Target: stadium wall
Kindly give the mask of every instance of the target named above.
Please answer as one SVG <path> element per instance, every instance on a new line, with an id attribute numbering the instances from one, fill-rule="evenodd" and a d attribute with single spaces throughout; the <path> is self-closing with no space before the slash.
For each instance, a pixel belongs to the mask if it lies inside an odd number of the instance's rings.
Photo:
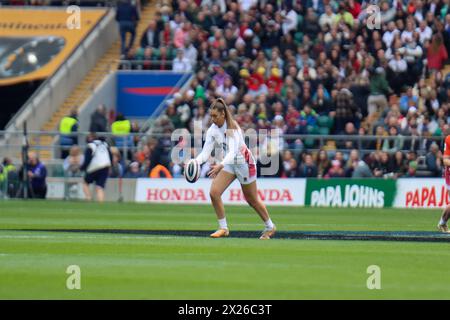
<path id="1" fill-rule="evenodd" d="M 404 208 L 442 208 L 450 204 L 449 192 L 446 187 L 443 179 L 435 178 L 403 179 L 296 179 L 261 178 L 257 181 L 260 198 L 268 205 L 326 207 L 379 208 L 387 207 Z M 211 179 L 201 179 L 192 185 L 182 178 L 170 179 L 157 179 L 141 178 L 139 179 L 109 179 L 107 184 L 106 197 L 107 201 L 117 201 L 121 199 L 126 202 L 157 203 L 210 204 L 209 191 Z M 49 178 L 49 190 L 47 195 L 48 199 L 84 199 L 81 187 L 81 178 Z M 238 182 L 234 181 L 222 197 L 225 204 L 245 205 L 246 203 Z"/>
<path id="2" fill-rule="evenodd" d="M 22 130 L 24 122 L 27 122 L 28 130 L 39 131 L 48 119 L 49 115 L 53 114 L 61 105 L 70 93 L 86 75 L 96 62 L 119 36 L 115 19 L 115 10 L 108 10 L 105 16 L 100 20 L 98 24 L 77 47 L 77 48 L 63 64 L 59 66 L 57 71 L 42 84 L 20 109 L 8 123 L 5 129 L 7 133 L 0 143 L 0 154 L 11 157 L 15 156 L 12 150 L 2 147 L 6 145 L 21 145 L 21 139 L 8 134 L 9 132 Z"/>
<path id="3" fill-rule="evenodd" d="M 108 112 L 116 110 L 116 89 L 117 77 L 115 72 L 105 77 L 99 85 L 93 92 L 86 102 L 80 107 L 79 115 L 79 122 L 80 124 L 79 131 L 88 132 L 91 121 L 91 115 L 100 104 L 104 104 Z"/>

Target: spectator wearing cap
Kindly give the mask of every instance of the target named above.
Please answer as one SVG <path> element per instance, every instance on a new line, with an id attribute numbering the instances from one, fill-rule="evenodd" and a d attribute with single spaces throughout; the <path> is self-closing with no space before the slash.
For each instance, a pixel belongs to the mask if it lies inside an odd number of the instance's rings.
<path id="1" fill-rule="evenodd" d="M 253 95 L 251 96 L 255 97 L 261 94 L 266 94 L 268 93 L 268 89 L 265 83 L 265 72 L 266 72 L 265 68 L 261 67 L 260 66 L 257 70 L 248 77 L 247 82 L 248 94 Z M 273 91 L 275 93 L 276 93 L 274 89 Z"/>
<path id="2" fill-rule="evenodd" d="M 279 95 L 281 91 L 281 87 L 283 83 L 283 81 L 281 78 L 281 73 L 280 69 L 276 68 L 272 68 L 270 77 L 266 80 L 266 84 L 268 88 L 274 88 L 275 92 Z"/>
<path id="3" fill-rule="evenodd" d="M 407 178 L 415 178 L 416 176 L 418 164 L 416 160 L 415 160 L 408 162 L 408 166 L 406 174 L 402 177 Z"/>
<path id="4" fill-rule="evenodd" d="M 141 172 L 139 163 L 135 161 L 131 163 L 130 164 L 126 172 L 123 177 L 126 178 L 138 178 L 145 177 L 145 175 Z"/>
<path id="5" fill-rule="evenodd" d="M 340 161 L 335 159 L 331 161 L 331 166 L 327 172 L 324 177 L 327 178 L 344 178 L 345 176 L 345 172 Z"/>

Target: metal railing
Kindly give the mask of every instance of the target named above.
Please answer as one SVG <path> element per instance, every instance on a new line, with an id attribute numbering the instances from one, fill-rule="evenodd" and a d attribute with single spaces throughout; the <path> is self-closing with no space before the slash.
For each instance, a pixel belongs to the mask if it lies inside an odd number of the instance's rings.
<path id="1" fill-rule="evenodd" d="M 434 142 L 442 149 L 445 137 L 441 136 L 420 137 L 402 136 L 383 136 L 337 135 L 283 135 L 279 137 L 283 140 L 285 146 L 283 150 L 315 152 L 323 148 L 331 152 L 336 151 L 340 151 L 347 153 L 354 149 L 358 149 L 362 155 L 377 150 L 370 147 L 370 143 L 377 141 L 382 145 L 384 141 L 395 141 L 401 139 L 403 148 L 397 150 L 406 153 L 410 151 L 414 151 L 419 155 L 423 155 L 427 153 L 430 145 Z M 114 135 L 110 132 L 96 133 L 106 138 L 112 146 L 116 146 L 121 151 L 122 155 L 127 155 L 132 154 L 139 150 L 151 139 L 155 139 L 161 141 L 162 139 L 171 140 L 170 149 L 175 146 L 178 142 L 171 138 L 171 134 L 137 132 L 122 136 Z M 49 161 L 57 162 L 61 160 L 60 156 L 63 151 L 67 151 L 71 148 L 71 144 L 65 145 L 60 144 L 60 133 L 56 131 L 28 131 L 28 138 L 30 149 L 36 151 L 39 157 L 43 153 L 57 155 Z M 12 144 L 5 144 L 0 146 L 0 157 L 8 156 L 16 159 L 20 159 L 20 154 L 23 143 L 14 143 Z M 65 136 L 76 139 L 76 144 L 83 148 L 86 144 L 86 139 L 90 132 L 80 132 Z M 8 132 L 4 131 L 0 131 L 0 139 L 6 134 L 12 135 L 16 138 L 11 141 L 23 141 L 23 132 L 19 131 Z M 345 146 L 345 142 L 353 142 L 351 149 Z M 415 142 L 411 146 L 420 146 L 417 148 L 406 148 L 411 145 L 411 142 Z M 392 153 L 392 150 L 382 150 L 380 147 L 378 150 Z M 44 143 L 45 140 L 51 139 L 52 143 Z M 194 137 L 192 134 L 191 138 L 192 142 Z M 300 140 L 300 144 L 294 142 Z"/>
<path id="2" fill-rule="evenodd" d="M 172 70 L 173 60 L 152 60 L 141 59 L 137 60 L 116 60 L 116 62 L 120 70 L 145 70 L 166 71 L 170 71 Z M 166 67 L 163 69 L 159 68 L 162 64 Z M 145 66 L 149 66 L 148 70 Z"/>

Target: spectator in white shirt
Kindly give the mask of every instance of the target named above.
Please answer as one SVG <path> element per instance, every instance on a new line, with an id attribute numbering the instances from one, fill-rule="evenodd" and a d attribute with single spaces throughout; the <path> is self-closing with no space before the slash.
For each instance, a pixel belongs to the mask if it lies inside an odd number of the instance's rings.
<path id="1" fill-rule="evenodd" d="M 432 30 L 427 24 L 426 20 L 422 20 L 420 23 L 418 28 L 416 28 L 416 31 L 419 35 L 420 43 L 423 45 L 426 40 L 431 40 L 432 36 Z"/>
<path id="2" fill-rule="evenodd" d="M 408 64 L 410 64 L 414 63 L 423 56 L 423 50 L 413 39 L 411 40 L 406 41 L 406 45 L 399 49 L 399 52 L 404 55 L 404 57 Z"/>
<path id="3" fill-rule="evenodd" d="M 286 9 L 281 12 L 282 18 L 283 16 L 282 30 L 284 35 L 290 32 L 291 31 L 296 29 L 298 21 L 297 13 L 293 10 L 292 5 L 289 3 L 286 4 Z"/>
<path id="4" fill-rule="evenodd" d="M 184 56 L 184 52 L 181 48 L 177 50 L 177 55 L 173 62 L 172 70 L 176 72 L 191 72 L 192 70 L 192 64 L 190 60 L 185 57 Z"/>
<path id="5" fill-rule="evenodd" d="M 401 56 L 400 52 L 397 51 L 394 56 L 394 58 L 390 60 L 388 64 L 391 70 L 396 74 L 406 72 L 408 66 L 406 60 Z"/>
<path id="6" fill-rule="evenodd" d="M 388 29 L 383 35 L 382 39 L 385 44 L 387 48 L 390 48 L 392 44 L 396 34 L 399 34 L 399 30 L 396 27 L 395 22 L 391 21 L 388 25 Z"/>
<path id="7" fill-rule="evenodd" d="M 325 8 L 325 12 L 320 16 L 319 20 L 319 24 L 322 29 L 322 30 L 327 27 L 330 28 L 333 26 L 335 19 L 336 14 L 333 11 L 331 6 L 330 5 L 326 5 Z"/>
<path id="8" fill-rule="evenodd" d="M 405 43 L 409 40 L 411 40 L 413 39 L 413 35 L 415 28 L 413 21 L 409 20 L 408 20 L 406 24 L 406 29 L 402 32 L 401 37 L 402 42 Z"/>
<path id="9" fill-rule="evenodd" d="M 231 96 L 234 97 L 235 97 L 238 92 L 238 91 L 237 87 L 233 85 L 232 80 L 230 76 L 227 76 L 225 79 L 223 84 L 219 86 L 216 90 L 216 94 L 226 99 Z"/>
<path id="10" fill-rule="evenodd" d="M 182 27 L 184 20 L 183 16 L 182 16 L 178 13 L 177 12 L 174 16 L 174 18 L 169 22 L 170 24 L 170 28 L 174 34 L 180 27 Z"/>
<path id="11" fill-rule="evenodd" d="M 248 11 L 251 7 L 257 4 L 257 0 L 242 0 L 238 2 L 240 2 L 241 8 L 244 12 Z"/>
<path id="12" fill-rule="evenodd" d="M 185 40 L 184 57 L 186 58 L 190 61 L 193 66 L 196 63 L 198 54 L 198 50 L 197 50 L 189 39 L 187 39 Z"/>

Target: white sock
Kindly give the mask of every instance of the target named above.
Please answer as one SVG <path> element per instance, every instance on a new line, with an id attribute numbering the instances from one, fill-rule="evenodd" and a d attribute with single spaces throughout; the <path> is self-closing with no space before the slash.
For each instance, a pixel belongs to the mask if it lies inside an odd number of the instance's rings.
<path id="1" fill-rule="evenodd" d="M 274 227 L 274 225 L 271 219 L 269 218 L 268 220 L 263 223 L 265 223 L 265 227 L 268 229 L 273 229 Z"/>
<path id="2" fill-rule="evenodd" d="M 219 225 L 220 228 L 223 229 L 228 229 L 227 225 L 226 218 L 222 218 L 224 219 L 218 219 Z"/>
<path id="3" fill-rule="evenodd" d="M 445 225 L 446 223 L 441 216 L 440 220 L 439 225 Z"/>

